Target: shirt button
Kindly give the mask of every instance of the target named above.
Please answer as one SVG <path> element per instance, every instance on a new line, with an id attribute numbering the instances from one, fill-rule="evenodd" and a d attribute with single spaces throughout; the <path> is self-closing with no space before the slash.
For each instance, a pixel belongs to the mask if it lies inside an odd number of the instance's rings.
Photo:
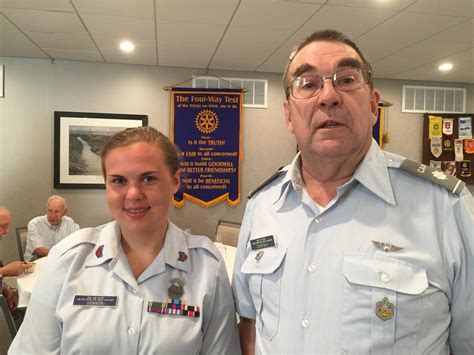
<path id="1" fill-rule="evenodd" d="M 302 327 L 307 328 L 310 326 L 310 323 L 308 319 L 304 319 L 301 323 Z"/>
<path id="2" fill-rule="evenodd" d="M 386 272 L 382 272 L 380 276 L 381 281 L 385 283 L 389 282 L 390 281 L 390 277 L 389 276 Z"/>
<path id="3" fill-rule="evenodd" d="M 315 222 L 319 224 L 320 222 L 321 224 L 321 217 L 316 217 L 315 220 Z"/>
<path id="4" fill-rule="evenodd" d="M 307 268 L 308 271 L 312 273 L 316 270 L 316 268 L 314 264 L 309 264 Z"/>
<path id="5" fill-rule="evenodd" d="M 134 335 L 135 333 L 135 329 L 132 327 L 131 326 L 128 330 L 128 335 Z"/>
<path id="6" fill-rule="evenodd" d="M 138 290 L 134 288 L 133 291 L 134 294 L 137 294 L 138 292 Z"/>

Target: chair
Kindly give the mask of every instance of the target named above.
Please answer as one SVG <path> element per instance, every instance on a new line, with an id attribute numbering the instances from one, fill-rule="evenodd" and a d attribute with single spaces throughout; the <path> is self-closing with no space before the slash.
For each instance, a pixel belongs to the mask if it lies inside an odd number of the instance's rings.
<path id="1" fill-rule="evenodd" d="M 215 242 L 219 242 L 223 244 L 235 247 L 237 246 L 238 238 L 240 230 L 240 223 L 232 222 L 231 221 L 219 220 L 217 226 L 215 234 Z"/>
<path id="2" fill-rule="evenodd" d="M 7 300 L 1 293 L 0 295 L 0 306 L 2 310 L 3 316 L 6 322 L 8 328 L 10 332 L 12 340 L 14 338 L 17 332 L 17 328 L 9 308 L 8 305 Z"/>
<path id="3" fill-rule="evenodd" d="M 16 229 L 16 234 L 17 244 L 19 256 L 21 261 L 24 261 L 24 254 L 26 249 L 27 231 L 27 227 L 19 227 L 17 228 Z"/>

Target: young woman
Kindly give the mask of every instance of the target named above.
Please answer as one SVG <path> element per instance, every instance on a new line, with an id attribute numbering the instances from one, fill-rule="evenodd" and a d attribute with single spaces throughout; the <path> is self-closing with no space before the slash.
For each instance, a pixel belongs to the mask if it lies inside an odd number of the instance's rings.
<path id="1" fill-rule="evenodd" d="M 100 227 L 83 229 L 68 237 L 51 250 L 45 268 L 38 281 L 30 301 L 24 322 L 10 349 L 9 354 L 42 353 L 83 354 L 119 354 L 206 353 L 225 354 L 240 353 L 233 298 L 223 260 L 209 238 L 187 234 L 168 220 L 168 211 L 171 199 L 179 186 L 178 156 L 174 145 L 162 134 L 150 126 L 123 130 L 115 135 L 105 145 L 102 155 L 102 164 L 105 181 L 107 203 L 114 221 Z"/>

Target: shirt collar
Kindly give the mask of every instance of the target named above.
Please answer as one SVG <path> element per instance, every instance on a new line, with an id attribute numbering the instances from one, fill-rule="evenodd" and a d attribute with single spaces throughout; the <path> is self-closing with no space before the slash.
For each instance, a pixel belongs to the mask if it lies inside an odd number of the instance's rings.
<path id="1" fill-rule="evenodd" d="M 164 259 L 165 263 L 175 268 L 186 272 L 191 274 L 192 268 L 188 246 L 187 237 L 186 233 L 184 232 L 171 222 L 169 223 L 163 248 L 164 255 Z"/>
<path id="2" fill-rule="evenodd" d="M 94 266 L 102 264 L 108 261 L 112 261 L 118 259 L 119 250 L 122 247 L 119 245 L 121 236 L 120 227 L 116 221 L 114 221 L 101 227 L 97 227 L 97 229 L 103 228 L 95 233 L 99 233 L 95 246 L 91 252 L 88 256 L 85 262 L 85 266 Z"/>
<path id="3" fill-rule="evenodd" d="M 396 204 L 392 186 L 390 180 L 387 165 L 387 160 L 384 154 L 373 139 L 371 145 L 362 161 L 356 169 L 352 178 L 345 184 L 338 189 L 338 192 L 342 193 L 351 187 L 355 179 L 370 191 L 388 203 L 392 205 Z M 275 193 L 273 201 L 274 207 L 277 210 L 282 207 L 290 191 L 293 190 L 302 196 L 302 192 L 305 187 L 301 173 L 301 157 L 299 152 L 293 160 L 291 164 L 287 167 L 288 172 L 283 179 L 279 189 Z"/>
<path id="4" fill-rule="evenodd" d="M 62 218 L 57 225 L 52 225 L 49 221 L 47 217 L 47 215 L 45 215 L 45 222 L 47 226 L 50 230 L 55 230 L 55 231 L 59 229 L 62 221 Z"/>
<path id="5" fill-rule="evenodd" d="M 171 222 L 169 222 L 163 247 L 156 259 L 150 266 L 154 273 L 158 273 L 163 272 L 165 263 L 175 268 L 191 274 L 192 268 L 186 234 Z M 116 221 L 106 224 L 100 233 L 95 246 L 88 257 L 85 263 L 86 266 L 92 266 L 99 265 L 107 261 L 114 262 L 119 256 L 121 250 L 120 239 L 120 227 Z"/>
<path id="6" fill-rule="evenodd" d="M 362 161 L 357 168 L 354 174 L 353 179 L 357 180 L 367 189 L 391 205 L 396 205 L 393 189 L 390 180 L 387 164 L 387 159 L 375 140 L 372 140 L 372 143 L 368 151 Z"/>
<path id="7" fill-rule="evenodd" d="M 282 169 L 287 171 L 286 172 L 280 185 L 280 188 L 276 190 L 272 199 L 275 210 L 280 209 L 284 203 L 289 192 L 293 187 L 293 190 L 297 191 L 301 188 L 304 188 L 304 184 L 301 177 L 300 168 L 300 152 L 298 152 L 292 162 L 287 166 Z"/>

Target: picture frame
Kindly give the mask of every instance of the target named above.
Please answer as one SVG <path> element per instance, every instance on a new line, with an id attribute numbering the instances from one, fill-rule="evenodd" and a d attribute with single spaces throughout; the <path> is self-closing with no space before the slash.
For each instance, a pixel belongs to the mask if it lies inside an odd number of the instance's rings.
<path id="1" fill-rule="evenodd" d="M 101 166 L 100 153 L 107 140 L 114 134 L 126 128 L 148 126 L 148 116 L 137 114 L 124 114 L 56 111 L 54 111 L 54 189 L 105 189 Z"/>

